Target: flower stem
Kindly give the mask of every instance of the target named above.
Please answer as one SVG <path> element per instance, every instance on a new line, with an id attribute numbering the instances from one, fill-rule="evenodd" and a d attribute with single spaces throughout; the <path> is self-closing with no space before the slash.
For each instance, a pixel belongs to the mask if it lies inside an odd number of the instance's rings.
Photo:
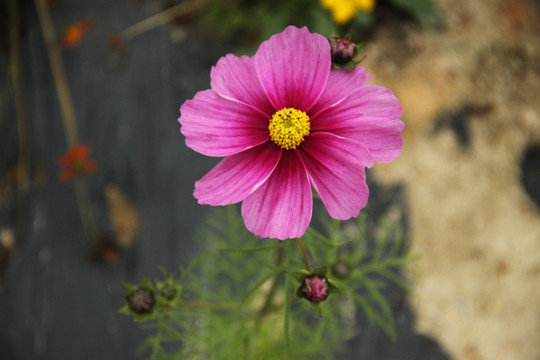
<path id="1" fill-rule="evenodd" d="M 67 144 L 70 148 L 78 144 L 78 136 L 75 112 L 68 83 L 63 64 L 59 45 L 50 13 L 46 0 L 35 0 L 35 3 L 50 62 L 52 72 L 59 100 L 66 137 Z M 88 240 L 92 243 L 97 242 L 97 235 L 94 224 L 86 183 L 81 178 L 75 181 L 75 190 L 77 203 L 84 233 Z"/>
<path id="2" fill-rule="evenodd" d="M 257 317 L 258 321 L 263 318 L 266 314 L 270 312 L 273 302 L 279 283 L 282 274 L 278 273 L 273 278 L 271 287 L 267 295 L 264 303 L 260 309 Z M 276 266 L 280 266 L 283 264 L 285 253 L 283 246 L 278 249 L 278 253 L 276 261 Z"/>
<path id="3" fill-rule="evenodd" d="M 297 239 L 301 252 L 305 268 L 306 268 L 306 270 L 310 272 L 311 271 L 310 268 L 309 260 L 307 254 L 304 244 L 303 240 L 301 237 Z"/>
<path id="4" fill-rule="evenodd" d="M 19 5 L 16 0 L 9 0 L 8 5 L 9 16 L 10 46 L 11 55 L 6 80 L 6 85 L 12 80 L 12 89 L 14 94 L 18 137 L 18 141 L 17 182 L 17 195 L 15 209 L 16 222 L 20 222 L 21 215 L 24 210 L 25 199 L 30 186 L 30 173 L 29 169 L 30 161 L 29 132 L 29 126 L 24 84 L 23 72 L 21 68 L 22 58 L 21 48 L 20 44 L 21 40 L 20 28 L 21 24 L 20 20 Z M 18 229 L 21 224 L 17 224 Z"/>
<path id="5" fill-rule="evenodd" d="M 290 284 L 290 279 L 287 275 L 285 278 L 284 292 L 285 296 L 284 301 L 284 321 L 283 328 L 286 348 L 287 360 L 291 359 L 291 352 L 290 329 L 290 312 L 291 298 L 289 290 Z M 286 264 L 288 269 L 290 261 L 291 245 L 288 241 L 286 249 L 287 252 L 286 257 Z"/>
<path id="6" fill-rule="evenodd" d="M 229 304 L 213 303 L 204 302 L 196 301 L 180 301 L 176 303 L 176 306 L 180 307 L 189 308 L 195 308 L 215 310 L 236 310 L 238 309 L 238 305 Z"/>
<path id="7" fill-rule="evenodd" d="M 92 218 L 93 220 L 93 215 L 86 184 L 83 179 L 75 179 L 74 182 L 76 199 L 83 229 L 86 237 L 91 243 L 95 243 L 97 240 L 97 235 Z"/>
<path id="8" fill-rule="evenodd" d="M 56 86 L 63 118 L 67 141 L 69 147 L 76 145 L 78 141 L 74 107 L 65 73 L 60 50 L 50 13 L 46 0 L 35 0 L 36 7 L 47 50 L 49 56 L 51 68 Z"/>

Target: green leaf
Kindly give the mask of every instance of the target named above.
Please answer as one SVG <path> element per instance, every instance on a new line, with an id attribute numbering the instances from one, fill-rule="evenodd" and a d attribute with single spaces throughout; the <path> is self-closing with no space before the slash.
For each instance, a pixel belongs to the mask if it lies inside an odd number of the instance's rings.
<path id="1" fill-rule="evenodd" d="M 246 303 L 254 294 L 261 286 L 273 277 L 280 273 L 285 269 L 285 265 L 276 268 L 270 273 L 258 280 L 253 288 L 251 289 L 242 302 L 242 305 Z"/>

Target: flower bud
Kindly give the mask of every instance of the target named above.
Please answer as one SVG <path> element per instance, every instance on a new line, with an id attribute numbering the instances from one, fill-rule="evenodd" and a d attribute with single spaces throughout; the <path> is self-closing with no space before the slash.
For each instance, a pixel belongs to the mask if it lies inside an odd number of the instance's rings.
<path id="1" fill-rule="evenodd" d="M 174 287 L 168 284 L 161 289 L 161 295 L 167 300 L 173 300 L 177 295 L 178 294 L 178 290 Z"/>
<path id="2" fill-rule="evenodd" d="M 333 264 L 332 265 L 330 269 L 333 276 L 334 275 L 336 278 L 341 279 L 347 279 L 351 273 L 352 272 L 352 268 L 350 264 L 342 260 L 338 260 Z"/>
<path id="3" fill-rule="evenodd" d="M 330 44 L 331 50 L 331 54 L 332 62 L 340 66 L 344 65 L 348 63 L 352 60 L 355 55 L 357 45 L 348 40 L 343 38 L 332 37 L 328 39 Z"/>
<path id="4" fill-rule="evenodd" d="M 155 302 L 153 292 L 142 288 L 138 288 L 130 293 L 126 298 L 129 308 L 133 311 L 138 314 L 142 314 L 150 312 Z"/>
<path id="5" fill-rule="evenodd" d="M 324 301 L 328 297 L 329 293 L 329 287 L 327 278 L 320 276 L 316 275 L 306 276 L 300 290 L 304 298 L 313 303 L 318 303 Z"/>

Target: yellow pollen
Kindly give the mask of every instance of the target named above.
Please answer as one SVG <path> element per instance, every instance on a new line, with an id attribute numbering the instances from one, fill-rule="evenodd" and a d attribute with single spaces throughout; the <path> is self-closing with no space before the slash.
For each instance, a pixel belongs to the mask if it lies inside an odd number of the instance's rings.
<path id="1" fill-rule="evenodd" d="M 294 149 L 304 141 L 304 137 L 310 133 L 310 118 L 305 112 L 292 108 L 284 108 L 274 113 L 268 127 L 270 134 L 270 139 L 282 148 L 287 150 Z"/>

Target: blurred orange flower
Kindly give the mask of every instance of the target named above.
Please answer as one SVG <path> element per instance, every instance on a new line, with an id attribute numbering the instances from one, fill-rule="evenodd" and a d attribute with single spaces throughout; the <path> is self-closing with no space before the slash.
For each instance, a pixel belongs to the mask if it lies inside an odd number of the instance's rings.
<path id="1" fill-rule="evenodd" d="M 64 167 L 60 174 L 60 179 L 65 182 L 66 182 L 74 178 L 80 177 L 95 171 L 97 167 L 97 163 L 89 158 L 89 150 L 87 145 L 83 144 L 78 144 L 69 149 L 68 151 L 58 158 L 58 163 Z"/>
<path id="2" fill-rule="evenodd" d="M 62 43 L 65 47 L 73 47 L 79 44 L 83 37 L 89 30 L 93 25 L 93 21 L 89 20 L 84 21 L 76 22 L 70 25 L 64 32 L 61 39 Z"/>

